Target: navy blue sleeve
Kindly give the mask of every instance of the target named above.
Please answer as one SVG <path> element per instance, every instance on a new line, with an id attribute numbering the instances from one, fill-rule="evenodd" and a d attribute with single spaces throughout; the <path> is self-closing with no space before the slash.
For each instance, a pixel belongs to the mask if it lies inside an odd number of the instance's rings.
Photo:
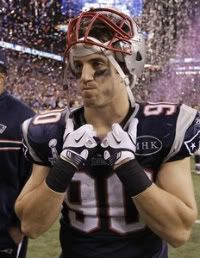
<path id="1" fill-rule="evenodd" d="M 58 157 L 62 149 L 63 141 L 63 136 L 65 127 L 66 113 L 59 110 L 57 111 L 51 111 L 47 113 L 38 114 L 33 118 L 25 121 L 22 126 L 23 132 L 24 148 L 24 152 L 26 156 L 32 162 L 41 165 L 51 167 L 54 163 Z"/>
<path id="2" fill-rule="evenodd" d="M 200 113 L 194 110 L 193 109 L 193 113 L 188 113 L 188 117 L 187 121 L 186 118 L 183 124 L 182 122 L 182 126 L 177 127 L 177 130 L 175 140 L 173 145 L 172 148 L 174 148 L 174 154 L 172 149 L 171 152 L 173 155 L 172 154 L 168 161 L 180 160 L 181 159 L 192 156 L 199 149 L 200 145 Z M 185 129 L 184 127 L 185 124 Z"/>

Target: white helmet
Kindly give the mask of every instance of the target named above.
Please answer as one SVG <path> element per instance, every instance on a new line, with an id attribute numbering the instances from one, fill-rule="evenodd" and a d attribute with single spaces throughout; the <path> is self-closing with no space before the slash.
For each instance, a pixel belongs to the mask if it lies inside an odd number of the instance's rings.
<path id="1" fill-rule="evenodd" d="M 90 47 L 90 53 L 100 51 L 104 53 L 115 67 L 124 81 L 128 91 L 129 98 L 133 98 L 130 88 L 133 88 L 135 83 L 135 78 L 142 73 L 145 62 L 145 40 L 136 22 L 127 15 L 114 9 L 106 8 L 97 8 L 84 12 L 83 12 L 77 17 L 69 21 L 67 36 L 67 47 L 64 55 L 68 57 L 70 65 L 73 71 L 73 63 L 72 65 L 71 49 L 78 49 L 77 46 L 82 46 L 81 51 L 75 50 L 84 56 L 83 45 L 88 45 L 87 49 L 84 53 L 88 53 Z"/>

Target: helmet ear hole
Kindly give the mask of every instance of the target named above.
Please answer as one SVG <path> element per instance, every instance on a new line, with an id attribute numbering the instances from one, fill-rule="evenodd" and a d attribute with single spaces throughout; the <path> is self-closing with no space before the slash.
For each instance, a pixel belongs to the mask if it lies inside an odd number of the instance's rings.
<path id="1" fill-rule="evenodd" d="M 138 51 L 137 50 L 136 57 L 136 61 L 142 61 L 142 56 L 140 52 Z"/>

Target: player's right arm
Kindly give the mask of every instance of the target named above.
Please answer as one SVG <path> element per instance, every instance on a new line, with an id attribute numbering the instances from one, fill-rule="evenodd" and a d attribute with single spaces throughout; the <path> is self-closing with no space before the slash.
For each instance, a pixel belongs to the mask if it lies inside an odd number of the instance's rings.
<path id="1" fill-rule="evenodd" d="M 86 164 L 88 155 L 92 154 L 94 149 L 98 145 L 93 137 L 95 134 L 91 125 L 85 125 L 74 131 L 73 127 L 73 123 L 71 119 L 67 119 L 64 135 L 64 140 L 60 157 L 59 154 L 52 168 L 48 162 L 49 158 L 45 158 L 45 153 L 47 153 L 49 148 L 44 147 L 45 151 L 41 151 L 42 145 L 49 146 L 44 136 L 50 134 L 40 133 L 46 131 L 44 128 L 38 130 L 29 130 L 29 138 L 27 133 L 30 122 L 26 122 L 23 127 L 23 131 L 25 136 L 24 138 L 27 144 L 27 154 L 31 157 L 39 162 L 39 164 L 34 163 L 32 174 L 16 201 L 15 207 L 16 213 L 20 219 L 22 232 L 26 235 L 33 238 L 37 237 L 49 229 L 49 228 L 59 216 L 66 191 L 76 170 L 83 168 Z M 33 137 L 36 131 L 37 131 L 37 137 Z M 41 144 L 42 141 L 46 144 Z M 52 140 L 52 134 L 50 138 Z M 32 139 L 38 139 L 35 141 Z"/>
<path id="2" fill-rule="evenodd" d="M 20 219 L 21 223 L 21 229 L 24 234 L 32 238 L 36 238 L 37 237 L 49 229 L 51 225 L 55 222 L 58 217 L 60 213 L 61 208 L 65 193 L 58 193 L 53 191 L 46 185 L 45 180 L 49 172 L 50 168 L 45 166 L 34 164 L 33 167 L 32 174 L 17 199 L 15 205 L 15 209 L 16 213 Z"/>
<path id="3" fill-rule="evenodd" d="M 16 213 L 21 222 L 21 229 L 24 234 L 32 238 L 35 238 L 49 229 L 49 228 L 59 216 L 64 196 L 64 193 L 57 193 L 50 190 L 45 182 L 47 176 L 52 166 L 51 160 L 53 159 L 52 150 L 49 146 L 52 138 L 54 142 L 54 151 L 56 155 L 60 152 L 58 145 L 62 146 L 63 140 L 63 134 L 65 126 L 65 113 L 60 110 L 56 111 L 40 114 L 31 119 L 25 121 L 22 126 L 24 142 L 24 154 L 33 162 L 33 167 L 31 175 L 21 192 L 16 201 L 15 206 Z"/>

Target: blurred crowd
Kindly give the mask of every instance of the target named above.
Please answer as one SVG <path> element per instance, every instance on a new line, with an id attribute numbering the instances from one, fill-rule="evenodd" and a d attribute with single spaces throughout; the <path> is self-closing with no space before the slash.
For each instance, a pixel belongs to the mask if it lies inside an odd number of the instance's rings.
<path id="1" fill-rule="evenodd" d="M 146 37 L 147 49 L 147 65 L 141 77 L 138 81 L 134 90 L 135 95 L 137 100 L 181 102 L 194 106 L 199 104 L 200 86 L 200 73 L 187 74 L 177 75 L 177 69 L 180 66 L 185 66 L 184 62 L 175 63 L 171 62 L 171 58 L 182 60 L 184 58 L 200 58 L 199 52 L 200 32 L 200 4 L 199 0 L 170 0 L 166 1 L 154 0 L 144 0 L 144 10 L 142 15 L 135 18 L 137 22 L 144 32 Z M 9 58 L 9 77 L 7 83 L 7 87 L 14 95 L 23 100 L 36 110 L 57 108 L 61 108 L 68 104 L 73 107 L 82 102 L 78 92 L 75 82 L 69 75 L 66 75 L 67 83 L 62 81 L 62 63 L 54 60 L 17 52 L 13 50 L 6 50 Z M 2 0 L 0 3 L 0 18 L 1 40 L 15 44 L 53 53 L 60 54 L 64 52 L 65 44 L 65 32 L 57 29 L 61 24 L 67 24 L 68 17 L 67 12 L 64 16 L 61 11 L 61 1 L 57 0 L 32 0 L 28 1 L 22 0 Z M 200 66 L 200 61 L 189 65 Z"/>

